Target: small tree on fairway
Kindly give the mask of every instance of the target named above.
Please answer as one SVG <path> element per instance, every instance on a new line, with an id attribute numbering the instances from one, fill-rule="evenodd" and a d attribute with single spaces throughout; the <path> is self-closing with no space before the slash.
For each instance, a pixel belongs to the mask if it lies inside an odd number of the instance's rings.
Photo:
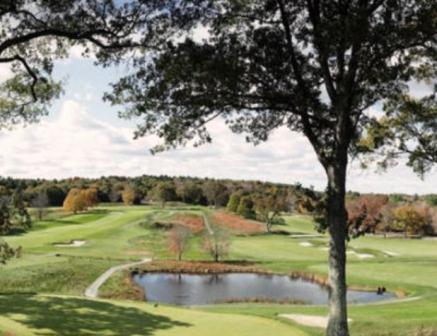
<path id="1" fill-rule="evenodd" d="M 169 251 L 177 256 L 178 260 L 181 261 L 183 254 L 188 250 L 189 246 L 189 240 L 191 236 L 191 233 L 189 229 L 182 225 L 176 225 L 170 230 L 168 238 L 168 243 Z"/>
<path id="2" fill-rule="evenodd" d="M 213 234 L 205 233 L 204 237 L 203 248 L 207 254 L 208 252 L 215 262 L 218 262 L 228 255 L 230 244 L 230 240 L 229 233 L 225 230 L 215 226 L 213 229 Z"/>
<path id="3" fill-rule="evenodd" d="M 154 150 L 161 150 L 194 141 L 195 146 L 212 140 L 206 125 L 212 120 L 223 117 L 234 132 L 246 133 L 248 140 L 257 143 L 267 140 L 272 131 L 281 126 L 303 133 L 309 141 L 325 171 L 327 180 L 326 219 L 324 226 L 329 232 L 329 303 L 330 307 L 327 336 L 347 336 L 346 267 L 347 216 L 345 207 L 346 179 L 349 157 L 360 149 L 358 140 L 373 118 L 367 112 L 369 107 L 376 103 L 391 100 L 401 93 L 408 96 L 408 82 L 421 77 L 432 78 L 436 60 L 434 44 L 437 27 L 437 2 L 433 0 L 364 1 L 302 0 L 293 1 L 277 0 L 214 0 L 184 1 L 168 1 L 168 15 L 176 29 L 185 29 L 186 35 L 162 46 L 158 52 L 145 48 L 146 54 L 138 58 L 136 64 L 138 71 L 120 80 L 114 87 L 113 93 L 107 96 L 112 102 L 125 105 L 124 116 L 141 117 L 143 121 L 136 133 L 137 137 L 152 133 L 164 139 L 164 143 Z M 192 39 L 191 27 L 205 26 L 210 34 L 204 39 Z M 162 32 L 162 24 L 147 26 L 152 31 Z"/>

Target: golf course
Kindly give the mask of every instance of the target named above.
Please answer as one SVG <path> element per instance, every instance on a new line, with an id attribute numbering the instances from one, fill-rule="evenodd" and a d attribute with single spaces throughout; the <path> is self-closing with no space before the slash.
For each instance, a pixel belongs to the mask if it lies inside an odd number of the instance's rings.
<path id="1" fill-rule="evenodd" d="M 11 247 L 21 247 L 21 255 L 0 267 L 0 335 L 267 335 L 323 335 L 324 328 L 306 325 L 286 317 L 292 315 L 307 315 L 324 317 L 328 314 L 326 305 L 311 305 L 283 302 L 242 302 L 189 306 L 180 306 L 148 302 L 132 294 L 136 289 L 129 279 L 132 267 L 115 271 L 98 289 L 99 298 L 87 298 L 84 293 L 91 284 L 111 267 L 145 260 L 135 267 L 140 270 L 148 264 L 177 263 L 167 247 L 167 233 L 153 225 L 177 218 L 203 218 L 213 230 L 218 225 L 217 218 L 224 218 L 224 211 L 200 206 L 179 205 L 155 206 L 100 206 L 78 214 L 64 215 L 60 209 L 52 208 L 46 219 L 36 222 L 28 232 L 7 235 L 4 239 Z M 437 242 L 432 239 L 409 239 L 367 235 L 347 242 L 348 260 L 347 277 L 350 288 L 373 291 L 382 286 L 396 297 L 367 304 L 353 303 L 349 305 L 351 335 L 433 335 L 437 329 Z M 230 229 L 229 252 L 220 264 L 236 266 L 243 263 L 264 272 L 288 275 L 292 273 L 323 279 L 327 273 L 327 236 L 317 234 L 311 217 L 290 214 L 283 216 L 284 223 L 273 227 L 282 234 L 264 233 L 262 222 L 248 221 L 246 227 L 259 225 L 262 230 L 252 233 L 238 231 L 239 225 Z M 211 258 L 201 247 L 201 233 L 190 236 L 190 247 L 183 255 L 182 265 L 198 262 L 212 263 Z M 206 227 L 196 230 L 206 232 Z"/>

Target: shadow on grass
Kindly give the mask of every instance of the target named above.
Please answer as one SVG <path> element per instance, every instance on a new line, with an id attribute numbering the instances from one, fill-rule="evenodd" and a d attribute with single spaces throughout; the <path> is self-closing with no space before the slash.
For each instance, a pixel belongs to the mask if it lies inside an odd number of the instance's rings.
<path id="1" fill-rule="evenodd" d="M 36 335 L 61 335 L 68 336 L 91 335 L 152 335 L 155 331 L 169 329 L 176 327 L 190 327 L 188 323 L 177 321 L 165 316 L 148 313 L 136 308 L 118 306 L 110 303 L 74 298 L 47 297 L 27 295 L 0 295 L 0 315 L 16 321 L 33 330 Z"/>

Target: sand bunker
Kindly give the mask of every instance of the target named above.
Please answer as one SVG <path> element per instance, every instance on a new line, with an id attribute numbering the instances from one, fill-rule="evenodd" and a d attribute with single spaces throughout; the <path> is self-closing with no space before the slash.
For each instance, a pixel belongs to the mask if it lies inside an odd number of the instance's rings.
<path id="1" fill-rule="evenodd" d="M 305 242 L 301 242 L 298 244 L 304 247 L 309 247 L 313 246 L 313 244 L 309 242 L 303 241 Z"/>
<path id="2" fill-rule="evenodd" d="M 328 317 L 299 314 L 280 314 L 279 317 L 289 319 L 299 324 L 312 327 L 326 328 L 328 324 Z M 353 320 L 349 319 L 348 319 L 349 324 Z"/>
<path id="3" fill-rule="evenodd" d="M 360 253 L 358 253 L 354 251 L 348 251 L 345 253 L 349 254 L 354 255 L 360 259 L 368 259 L 376 257 L 372 254 Z"/>
<path id="4" fill-rule="evenodd" d="M 82 246 L 86 244 L 86 241 L 82 240 L 73 240 L 69 243 L 55 243 L 54 246 L 59 247 L 78 247 Z"/>
<path id="5" fill-rule="evenodd" d="M 398 253 L 393 252 L 389 251 L 384 251 L 382 252 L 391 257 L 400 256 L 400 254 Z"/>

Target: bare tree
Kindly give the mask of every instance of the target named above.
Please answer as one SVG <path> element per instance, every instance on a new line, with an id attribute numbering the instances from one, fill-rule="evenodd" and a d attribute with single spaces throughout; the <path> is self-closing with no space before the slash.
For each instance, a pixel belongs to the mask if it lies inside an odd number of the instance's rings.
<path id="1" fill-rule="evenodd" d="M 183 253 L 187 251 L 189 247 L 189 240 L 191 236 L 191 233 L 189 229 L 182 225 L 177 225 L 170 231 L 168 239 L 169 241 L 168 247 L 169 245 L 169 251 L 177 256 L 178 260 L 181 261 L 182 259 Z"/>
<path id="2" fill-rule="evenodd" d="M 206 252 L 211 255 L 214 261 L 217 262 L 228 255 L 230 244 L 230 238 L 228 232 L 224 230 L 214 226 L 214 231 L 211 235 L 210 233 L 205 234 L 204 239 L 203 247 Z"/>

